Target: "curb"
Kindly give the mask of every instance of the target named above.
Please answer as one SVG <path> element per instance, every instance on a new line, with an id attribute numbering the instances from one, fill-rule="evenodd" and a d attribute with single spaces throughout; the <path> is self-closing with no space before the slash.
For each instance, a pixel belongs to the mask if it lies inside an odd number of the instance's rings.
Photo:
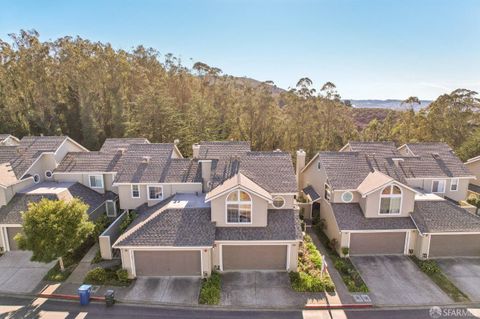
<path id="1" fill-rule="evenodd" d="M 307 305 L 303 308 L 306 310 L 318 310 L 337 309 L 363 309 L 374 308 L 373 304 L 326 304 L 324 305 Z"/>
<path id="2" fill-rule="evenodd" d="M 79 300 L 79 296 L 78 295 L 58 294 L 43 294 L 39 293 L 41 294 L 37 294 L 37 297 L 43 298 L 47 298 L 69 300 Z M 99 302 L 105 302 L 105 297 L 90 296 L 90 301 Z"/>

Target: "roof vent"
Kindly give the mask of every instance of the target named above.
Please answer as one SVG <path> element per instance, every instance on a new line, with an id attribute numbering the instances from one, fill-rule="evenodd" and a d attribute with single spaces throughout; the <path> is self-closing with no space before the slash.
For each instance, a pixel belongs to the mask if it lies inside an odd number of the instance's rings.
<path id="1" fill-rule="evenodd" d="M 435 153 L 432 153 L 433 158 L 438 159 L 440 158 L 440 154 L 437 152 L 433 152 Z"/>
<path id="2" fill-rule="evenodd" d="M 126 153 L 127 149 L 125 148 L 118 148 L 118 150 L 122 155 Z"/>
<path id="3" fill-rule="evenodd" d="M 151 156 L 143 156 L 142 158 L 142 162 L 145 163 L 149 163 L 151 159 Z"/>
<path id="4" fill-rule="evenodd" d="M 275 152 L 281 152 L 281 149 L 278 148 L 273 151 Z"/>

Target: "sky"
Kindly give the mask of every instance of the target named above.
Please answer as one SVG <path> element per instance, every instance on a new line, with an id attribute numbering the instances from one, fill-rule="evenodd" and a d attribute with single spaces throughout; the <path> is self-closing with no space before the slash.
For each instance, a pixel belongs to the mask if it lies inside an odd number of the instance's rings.
<path id="1" fill-rule="evenodd" d="M 8 34 L 33 29 L 39 32 L 42 40 L 52 40 L 64 36 L 78 36 L 92 40 L 111 43 L 115 48 L 129 50 L 140 44 L 157 49 L 161 54 L 172 53 L 180 58 L 189 67 L 197 60 L 222 69 L 224 73 L 236 76 L 245 76 L 262 81 L 272 80 L 278 86 L 286 89 L 294 86 L 301 77 L 309 77 L 318 90 L 326 81 L 334 82 L 343 99 L 404 99 L 410 96 L 417 96 L 422 99 L 432 99 L 460 87 L 480 91 L 480 0 L 334 0 L 325 1 L 295 0 L 222 0 L 174 0 L 168 1 L 154 0 L 87 0 L 69 1 L 26 0 L 20 1 L 4 0 L 0 10 L 0 40 L 9 41 Z"/>

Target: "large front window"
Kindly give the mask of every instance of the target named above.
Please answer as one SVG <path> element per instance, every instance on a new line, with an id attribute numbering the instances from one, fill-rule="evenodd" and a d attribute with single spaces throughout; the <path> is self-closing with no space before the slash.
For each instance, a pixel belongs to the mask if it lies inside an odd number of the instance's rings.
<path id="1" fill-rule="evenodd" d="M 226 200 L 227 218 L 227 223 L 251 223 L 251 215 L 252 203 L 251 198 L 249 194 L 241 190 L 237 190 L 232 192 L 228 195 Z"/>
<path id="2" fill-rule="evenodd" d="M 389 185 L 382 190 L 380 204 L 380 215 L 393 214 L 400 214 L 402 195 L 401 189 L 397 186 L 393 185 Z"/>

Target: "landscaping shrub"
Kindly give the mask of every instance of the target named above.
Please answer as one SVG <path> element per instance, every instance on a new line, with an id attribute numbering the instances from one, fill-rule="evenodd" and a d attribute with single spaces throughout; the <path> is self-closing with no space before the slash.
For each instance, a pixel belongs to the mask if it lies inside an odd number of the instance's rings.
<path id="1" fill-rule="evenodd" d="M 100 250 L 98 250 L 95 255 L 91 262 L 91 264 L 95 264 L 99 263 L 103 261 L 103 257 L 102 259 Z"/>
<path id="2" fill-rule="evenodd" d="M 92 284 L 101 285 L 105 283 L 107 279 L 107 274 L 105 269 L 100 267 L 96 267 L 88 272 L 84 280 L 85 283 Z"/>
<path id="3" fill-rule="evenodd" d="M 342 253 L 344 256 L 348 256 L 349 252 L 349 248 L 347 247 L 342 247 L 341 249 Z"/>
<path id="4" fill-rule="evenodd" d="M 200 292 L 199 299 L 199 303 L 202 304 L 214 305 L 220 303 L 221 285 L 221 279 L 220 274 L 216 272 L 212 272 L 211 277 L 202 279 L 202 286 Z"/>
<path id="5" fill-rule="evenodd" d="M 129 283 L 130 281 L 129 277 L 128 279 L 128 274 L 127 270 L 123 269 L 119 269 L 116 271 L 116 275 L 119 282 L 124 283 Z"/>
<path id="6" fill-rule="evenodd" d="M 135 211 L 130 211 L 132 212 L 127 213 L 127 215 L 120 225 L 119 228 L 122 233 L 123 233 L 138 215 Z"/>

